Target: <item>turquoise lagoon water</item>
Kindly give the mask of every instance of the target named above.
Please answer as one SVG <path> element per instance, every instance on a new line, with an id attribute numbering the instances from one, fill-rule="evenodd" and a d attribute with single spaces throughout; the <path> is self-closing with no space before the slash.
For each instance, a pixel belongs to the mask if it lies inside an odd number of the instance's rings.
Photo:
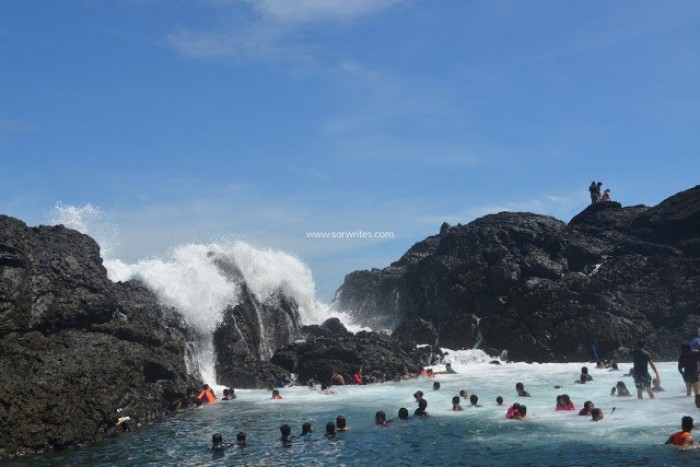
<path id="1" fill-rule="evenodd" d="M 700 465 L 700 450 L 681 451 L 663 444 L 668 436 L 679 429 L 681 416 L 690 415 L 700 421 L 700 411 L 685 394 L 685 387 L 674 363 L 658 363 L 665 392 L 658 394 L 656 400 L 610 397 L 610 389 L 619 380 L 623 380 L 634 395 L 632 378 L 622 376 L 631 365 L 621 365 L 621 372 L 589 369 L 595 381 L 585 385 L 574 384 L 582 364 L 534 364 L 512 363 L 494 366 L 481 361 L 475 351 L 455 352 L 450 356 L 460 374 L 358 387 L 336 387 L 337 395 L 323 395 L 306 387 L 282 388 L 283 401 L 271 401 L 269 391 L 237 391 L 238 399 L 228 402 L 219 402 L 203 409 L 181 412 L 163 421 L 85 449 L 5 462 L 1 465 L 86 465 L 91 466 L 138 465 L 526 465 Z M 376 427 L 373 422 L 375 412 L 382 409 L 393 419 L 400 407 L 407 407 L 412 413 L 416 406 L 412 394 L 419 389 L 425 392 L 430 417 L 395 422 L 390 428 Z M 222 432 L 225 441 L 234 441 L 238 431 L 246 431 L 249 445 L 246 449 L 231 449 L 219 458 L 207 452 L 212 433 Z M 313 423 L 316 433 L 309 439 L 296 439 L 290 447 L 280 444 L 279 426 L 287 422 L 298 435 L 305 421 Z M 464 412 L 451 412 L 451 399 L 462 387 L 479 396 L 480 408 L 473 408 L 464 400 Z M 351 430 L 332 439 L 323 437 L 325 424 L 341 414 L 347 417 Z M 587 399 L 604 409 L 605 419 L 597 423 L 576 414 Z M 527 404 L 529 420 L 513 421 L 504 418 L 507 406 L 516 401 Z M 554 407 L 556 395 L 567 392 L 576 405 L 576 412 L 555 412 Z M 521 380 L 533 397 L 524 399 L 515 397 L 514 385 Z M 504 407 L 497 406 L 495 400 L 499 394 L 505 398 Z M 432 391 L 433 381 L 441 381 L 441 390 Z"/>

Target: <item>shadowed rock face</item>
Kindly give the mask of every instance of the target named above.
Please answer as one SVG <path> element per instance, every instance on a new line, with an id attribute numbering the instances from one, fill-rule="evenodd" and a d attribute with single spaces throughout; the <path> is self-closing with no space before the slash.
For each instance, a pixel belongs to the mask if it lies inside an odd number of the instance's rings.
<path id="1" fill-rule="evenodd" d="M 620 344 L 630 344 L 643 337 L 657 358 L 676 358 L 681 341 L 694 334 L 700 322 L 700 186 L 675 195 L 653 208 L 638 206 L 624 208 L 618 203 L 600 203 L 588 207 L 566 224 L 554 218 L 528 213 L 503 212 L 478 219 L 466 225 L 443 225 L 440 233 L 414 245 L 399 260 L 383 270 L 359 271 L 348 274 L 337 294 L 338 307 L 351 311 L 359 322 L 410 329 L 423 319 L 437 330 L 440 346 L 469 349 L 480 336 L 482 348 L 495 352 L 507 349 L 510 358 L 515 360 L 560 361 L 586 360 L 592 358 L 591 345 L 596 344 L 601 357 L 609 356 Z"/>
<path id="2" fill-rule="evenodd" d="M 29 228 L 21 221 L 0 215 L 0 426 L 0 456 L 31 453 L 47 449 L 68 447 L 96 441 L 112 430 L 116 407 L 122 407 L 136 422 L 144 422 L 160 415 L 185 389 L 188 379 L 184 362 L 185 348 L 185 327 L 179 314 L 158 304 L 153 294 L 135 282 L 113 283 L 107 279 L 97 244 L 89 237 L 61 226 Z"/>

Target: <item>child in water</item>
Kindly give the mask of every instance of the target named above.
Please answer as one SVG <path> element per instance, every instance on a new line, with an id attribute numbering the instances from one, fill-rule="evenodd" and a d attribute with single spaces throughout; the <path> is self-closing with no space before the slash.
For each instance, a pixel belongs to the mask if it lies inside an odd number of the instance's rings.
<path id="1" fill-rule="evenodd" d="M 578 415 L 581 416 L 585 416 L 592 415 L 592 411 L 595 407 L 594 408 L 594 403 L 591 401 L 586 401 L 583 407 L 580 411 Z"/>
<path id="2" fill-rule="evenodd" d="M 272 390 L 272 395 L 271 399 L 276 400 L 280 400 L 282 399 L 282 395 L 281 397 L 279 390 L 275 389 Z"/>
<path id="3" fill-rule="evenodd" d="M 284 443 L 290 443 L 292 439 L 291 430 L 290 426 L 286 424 L 285 424 L 280 427 L 281 437 L 281 441 Z"/>
<path id="4" fill-rule="evenodd" d="M 522 405 L 518 403 L 515 403 L 508 408 L 506 415 L 506 419 L 523 420 L 526 416 L 527 410 L 525 405 Z"/>
<path id="5" fill-rule="evenodd" d="M 246 438 L 246 434 L 243 432 L 239 432 L 237 435 L 237 440 L 235 444 L 237 448 L 242 448 L 247 446 Z"/>
<path id="6" fill-rule="evenodd" d="M 463 409 L 460 403 L 460 397 L 458 396 L 454 396 L 452 399 L 452 410 L 455 411 L 462 411 Z"/>
<path id="7" fill-rule="evenodd" d="M 597 422 L 603 420 L 604 417 L 602 409 L 598 408 L 594 408 L 591 413 L 592 417 L 592 421 Z"/>
<path id="8" fill-rule="evenodd" d="M 210 452 L 215 453 L 224 453 L 222 452 L 233 445 L 230 443 L 223 443 L 223 438 L 220 433 L 216 433 L 212 435 L 212 445 L 209 449 Z"/>
<path id="9" fill-rule="evenodd" d="M 575 410 L 575 407 L 568 394 L 563 394 L 557 397 L 555 410 L 560 411 L 568 411 Z"/>
<path id="10" fill-rule="evenodd" d="M 473 393 L 470 397 L 470 401 L 471 407 L 480 407 L 482 406 L 478 404 L 478 396 L 474 394 Z"/>
<path id="11" fill-rule="evenodd" d="M 334 423 L 332 422 L 328 422 L 326 426 L 326 429 L 325 436 L 330 438 L 331 437 L 335 437 L 337 434 L 336 427 Z"/>
<path id="12" fill-rule="evenodd" d="M 517 395 L 520 397 L 531 397 L 529 393 L 524 389 L 524 385 L 522 382 L 518 382 L 515 387 L 516 389 Z"/>
<path id="13" fill-rule="evenodd" d="M 347 421 L 345 417 L 341 415 L 338 415 L 336 419 L 336 428 L 338 432 L 344 432 L 349 430 L 350 429 L 347 425 Z"/>
<path id="14" fill-rule="evenodd" d="M 623 381 L 618 381 L 618 382 L 615 387 L 614 386 L 611 390 L 611 395 L 614 396 L 617 391 L 617 397 L 630 397 L 631 395 Z"/>
<path id="15" fill-rule="evenodd" d="M 409 418 L 409 412 L 407 408 L 402 407 L 402 408 L 399 409 L 398 414 L 398 418 L 404 420 L 408 420 Z"/>

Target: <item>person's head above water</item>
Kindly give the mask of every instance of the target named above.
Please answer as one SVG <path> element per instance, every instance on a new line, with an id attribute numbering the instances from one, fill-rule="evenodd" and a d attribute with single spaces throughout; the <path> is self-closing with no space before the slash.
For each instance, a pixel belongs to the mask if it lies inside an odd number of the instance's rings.
<path id="1" fill-rule="evenodd" d="M 332 436 L 336 435 L 336 427 L 334 423 L 332 422 L 328 422 L 326 426 L 326 436 Z"/>
<path id="2" fill-rule="evenodd" d="M 472 394 L 469 399 L 470 399 L 470 402 L 473 406 L 477 405 L 478 401 L 478 396 L 474 394 Z"/>
<path id="3" fill-rule="evenodd" d="M 291 435 L 291 428 L 288 424 L 284 424 L 280 426 L 280 431 L 282 435 L 283 440 L 284 440 L 288 439 Z"/>
<path id="4" fill-rule="evenodd" d="M 604 417 L 602 409 L 598 408 L 594 408 L 591 412 L 593 422 L 594 421 L 598 421 L 603 419 Z"/>
<path id="5" fill-rule="evenodd" d="M 525 405 L 521 405 L 518 407 L 518 411 L 522 417 L 525 417 L 527 413 L 527 408 Z"/>
<path id="6" fill-rule="evenodd" d="M 468 396 L 468 391 L 465 389 L 461 389 L 459 393 L 459 396 L 463 398 L 467 398 Z"/>
<path id="7" fill-rule="evenodd" d="M 433 390 L 439 390 L 441 386 L 440 383 L 441 382 L 435 381 L 433 384 Z"/>
<path id="8" fill-rule="evenodd" d="M 588 368 L 585 366 L 584 365 L 581 369 L 581 374 L 585 374 L 584 375 L 588 374 Z"/>
<path id="9" fill-rule="evenodd" d="M 586 411 L 589 411 L 593 409 L 594 407 L 594 403 L 591 401 L 585 401 L 583 407 Z"/>
<path id="10" fill-rule="evenodd" d="M 223 442 L 223 438 L 221 434 L 222 433 L 214 433 L 212 436 L 212 443 L 213 445 L 222 444 Z"/>
<path id="11" fill-rule="evenodd" d="M 458 396 L 454 396 L 452 399 L 452 403 L 453 405 L 457 405 L 460 404 L 460 397 Z"/>
<path id="12" fill-rule="evenodd" d="M 237 442 L 240 444 L 245 444 L 246 442 L 246 433 L 244 432 L 239 432 L 237 435 Z"/>
<path id="13" fill-rule="evenodd" d="M 384 424 L 386 421 L 386 416 L 385 412 L 380 410 L 381 411 L 377 411 L 375 415 L 375 423 L 378 424 Z"/>
<path id="14" fill-rule="evenodd" d="M 497 396 L 496 401 L 499 406 L 503 404 L 503 397 L 501 396 Z"/>
<path id="15" fill-rule="evenodd" d="M 418 406 L 419 408 L 424 410 L 426 409 L 428 404 L 427 405 L 427 400 L 423 399 L 421 399 L 418 404 Z"/>
<path id="16" fill-rule="evenodd" d="M 408 419 L 409 417 L 409 412 L 407 408 L 402 407 L 402 408 L 399 409 L 398 414 L 398 418 L 403 419 Z"/>
<path id="17" fill-rule="evenodd" d="M 686 432 L 690 432 L 693 428 L 694 426 L 694 422 L 692 417 L 688 416 L 684 416 L 681 421 L 682 431 Z"/>
<path id="18" fill-rule="evenodd" d="M 423 392 L 419 390 L 420 391 L 415 392 L 413 396 L 417 401 L 422 399 L 423 395 Z"/>
<path id="19" fill-rule="evenodd" d="M 345 430 L 347 426 L 347 421 L 345 417 L 341 415 L 338 415 L 336 419 L 336 426 L 338 430 Z"/>
<path id="20" fill-rule="evenodd" d="M 309 422 L 304 422 L 302 426 L 302 435 L 308 434 L 313 432 L 313 428 L 311 423 Z"/>

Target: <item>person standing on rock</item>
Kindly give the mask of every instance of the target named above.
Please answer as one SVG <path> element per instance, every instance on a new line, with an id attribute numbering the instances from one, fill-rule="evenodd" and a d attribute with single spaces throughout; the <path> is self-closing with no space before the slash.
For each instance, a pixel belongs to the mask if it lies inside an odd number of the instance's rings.
<path id="1" fill-rule="evenodd" d="M 654 394 L 651 388 L 652 384 L 652 379 L 647 367 L 651 366 L 660 385 L 660 378 L 659 373 L 649 353 L 644 350 L 645 342 L 639 341 L 635 349 L 631 350 L 625 347 L 619 347 L 620 351 L 629 353 L 633 358 L 634 365 L 633 368 L 633 376 L 638 395 L 638 399 L 643 399 L 643 389 L 645 389 L 650 399 L 654 399 Z"/>
<path id="2" fill-rule="evenodd" d="M 592 181 L 591 185 L 589 186 L 589 190 L 591 198 L 591 204 L 595 204 L 598 200 L 599 194 L 599 189 L 595 181 Z"/>

